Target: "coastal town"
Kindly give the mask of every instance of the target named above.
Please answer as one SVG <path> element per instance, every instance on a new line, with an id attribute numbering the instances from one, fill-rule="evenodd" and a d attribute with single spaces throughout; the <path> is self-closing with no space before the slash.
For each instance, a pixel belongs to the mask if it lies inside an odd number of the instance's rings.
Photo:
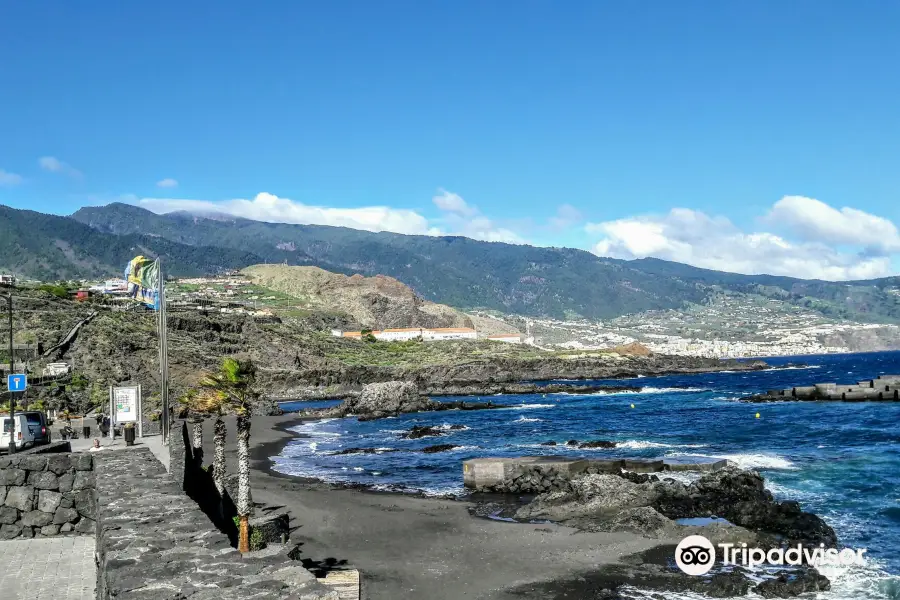
<path id="1" fill-rule="evenodd" d="M 826 317 L 820 313 L 774 300 L 743 294 L 722 294 L 701 305 L 690 306 L 683 310 L 649 311 L 627 315 L 604 321 L 528 318 L 527 322 L 537 343 L 543 346 L 585 350 L 607 348 L 634 342 L 640 343 L 652 351 L 663 354 L 717 358 L 732 358 L 826 354 L 895 349 L 900 348 L 900 326 L 889 323 L 866 323 Z"/>

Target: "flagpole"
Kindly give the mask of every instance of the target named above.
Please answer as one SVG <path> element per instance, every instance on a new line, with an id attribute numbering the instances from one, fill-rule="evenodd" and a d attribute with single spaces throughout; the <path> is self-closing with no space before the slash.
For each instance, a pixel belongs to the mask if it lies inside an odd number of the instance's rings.
<path id="1" fill-rule="evenodd" d="M 161 390 L 162 414 L 161 418 L 162 430 L 162 440 L 164 444 L 168 443 L 169 428 L 170 424 L 168 393 L 168 359 L 165 284 L 165 279 L 161 259 L 157 257 L 159 283 L 158 290 L 159 341 L 160 363 Z"/>

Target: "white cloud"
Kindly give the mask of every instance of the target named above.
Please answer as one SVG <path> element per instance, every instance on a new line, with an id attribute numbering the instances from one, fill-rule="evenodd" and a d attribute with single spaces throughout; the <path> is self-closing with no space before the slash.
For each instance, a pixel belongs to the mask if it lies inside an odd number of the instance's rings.
<path id="1" fill-rule="evenodd" d="M 120 201 L 134 203 L 154 212 L 161 213 L 184 211 L 201 214 L 211 213 L 268 222 L 340 226 L 375 232 L 386 231 L 404 234 L 429 235 L 458 235 L 480 240 L 513 243 L 525 243 L 522 237 L 508 227 L 502 226 L 481 213 L 476 207 L 470 205 L 459 195 L 441 189 L 432 201 L 442 211 L 439 218 L 430 220 L 415 210 L 378 206 L 351 208 L 338 208 L 309 205 L 268 193 L 261 193 L 251 200 L 241 199 L 214 202 L 205 200 L 162 198 L 138 198 L 131 196 L 120 197 Z"/>
<path id="2" fill-rule="evenodd" d="M 896 226 L 889 220 L 854 208 L 844 207 L 838 210 L 818 200 L 800 196 L 785 196 L 774 205 L 764 220 L 771 225 L 790 227 L 801 239 L 813 241 L 827 240 L 831 244 L 839 243 L 843 244 L 860 245 L 886 253 L 900 251 L 900 235 Z"/>
<path id="3" fill-rule="evenodd" d="M 441 189 L 439 189 L 437 194 L 432 199 L 433 203 L 441 210 L 446 212 L 459 214 L 464 217 L 472 217 L 479 213 L 478 209 L 471 206 L 458 194 Z"/>
<path id="4" fill-rule="evenodd" d="M 441 189 L 432 199 L 433 203 L 443 212 L 439 220 L 441 226 L 435 228 L 432 234 L 437 235 L 458 235 L 484 241 L 520 244 L 525 243 L 524 239 L 509 228 L 501 226 L 480 212 L 478 208 L 469 204 L 458 194 Z"/>
<path id="5" fill-rule="evenodd" d="M 726 218 L 684 208 L 675 208 L 665 215 L 638 216 L 600 223 L 587 223 L 586 232 L 604 236 L 592 249 L 597 255 L 630 259 L 650 256 L 712 269 L 749 274 L 770 274 L 831 280 L 867 279 L 891 275 L 891 258 L 884 253 L 875 255 L 868 251 L 853 251 L 842 247 L 848 244 L 867 248 L 869 239 L 874 242 L 873 230 L 857 229 L 858 238 L 842 232 L 838 235 L 829 235 L 834 229 L 831 221 L 821 215 L 842 216 L 844 227 L 858 227 L 859 222 L 875 227 L 886 236 L 882 250 L 899 249 L 890 238 L 892 228 L 896 237 L 896 229 L 890 221 L 853 209 L 836 210 L 818 201 L 797 201 L 795 197 L 788 197 L 776 203 L 766 220 L 779 219 L 779 224 L 793 231 L 801 240 L 796 242 L 769 232 L 743 232 Z"/>
<path id="6" fill-rule="evenodd" d="M 0 186 L 6 186 L 10 187 L 15 186 L 20 184 L 24 181 L 23 177 L 15 173 L 14 173 L 0 169 Z"/>
<path id="7" fill-rule="evenodd" d="M 156 183 L 156 186 L 162 188 L 174 188 L 178 186 L 178 181 L 172 178 L 164 178 Z"/>
<path id="8" fill-rule="evenodd" d="M 50 172 L 62 174 L 75 178 L 82 178 L 82 173 L 70 165 L 62 161 L 55 157 L 49 156 L 43 156 L 38 161 L 39 166 L 43 169 Z"/>
<path id="9" fill-rule="evenodd" d="M 389 231 L 407 234 L 430 234 L 431 229 L 426 218 L 412 210 L 398 209 L 382 206 L 354 208 L 335 208 L 308 205 L 265 192 L 259 194 L 252 200 L 238 199 L 221 202 L 198 200 L 145 198 L 138 201 L 141 206 L 154 212 L 163 213 L 181 210 L 204 213 L 216 213 L 267 222 L 340 226 L 369 231 Z"/>

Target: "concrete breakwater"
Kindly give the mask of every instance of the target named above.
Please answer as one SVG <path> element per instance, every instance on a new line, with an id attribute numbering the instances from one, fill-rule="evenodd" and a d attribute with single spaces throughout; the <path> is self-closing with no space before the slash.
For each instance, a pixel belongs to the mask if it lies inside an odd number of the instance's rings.
<path id="1" fill-rule="evenodd" d="M 751 402 L 806 401 L 834 401 L 853 402 L 876 401 L 900 401 L 900 375 L 882 375 L 874 379 L 860 381 L 855 384 L 821 383 L 778 390 L 769 390 L 763 394 L 747 396 L 740 400 Z"/>

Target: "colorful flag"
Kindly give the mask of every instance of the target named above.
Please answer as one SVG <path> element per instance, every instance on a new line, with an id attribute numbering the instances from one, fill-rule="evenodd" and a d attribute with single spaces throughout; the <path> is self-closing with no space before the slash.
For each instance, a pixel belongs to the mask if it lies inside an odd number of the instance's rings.
<path id="1" fill-rule="evenodd" d="M 159 263 L 138 255 L 127 264 L 125 271 L 125 278 L 127 282 L 129 296 L 138 301 L 151 307 L 155 310 L 159 310 Z"/>

